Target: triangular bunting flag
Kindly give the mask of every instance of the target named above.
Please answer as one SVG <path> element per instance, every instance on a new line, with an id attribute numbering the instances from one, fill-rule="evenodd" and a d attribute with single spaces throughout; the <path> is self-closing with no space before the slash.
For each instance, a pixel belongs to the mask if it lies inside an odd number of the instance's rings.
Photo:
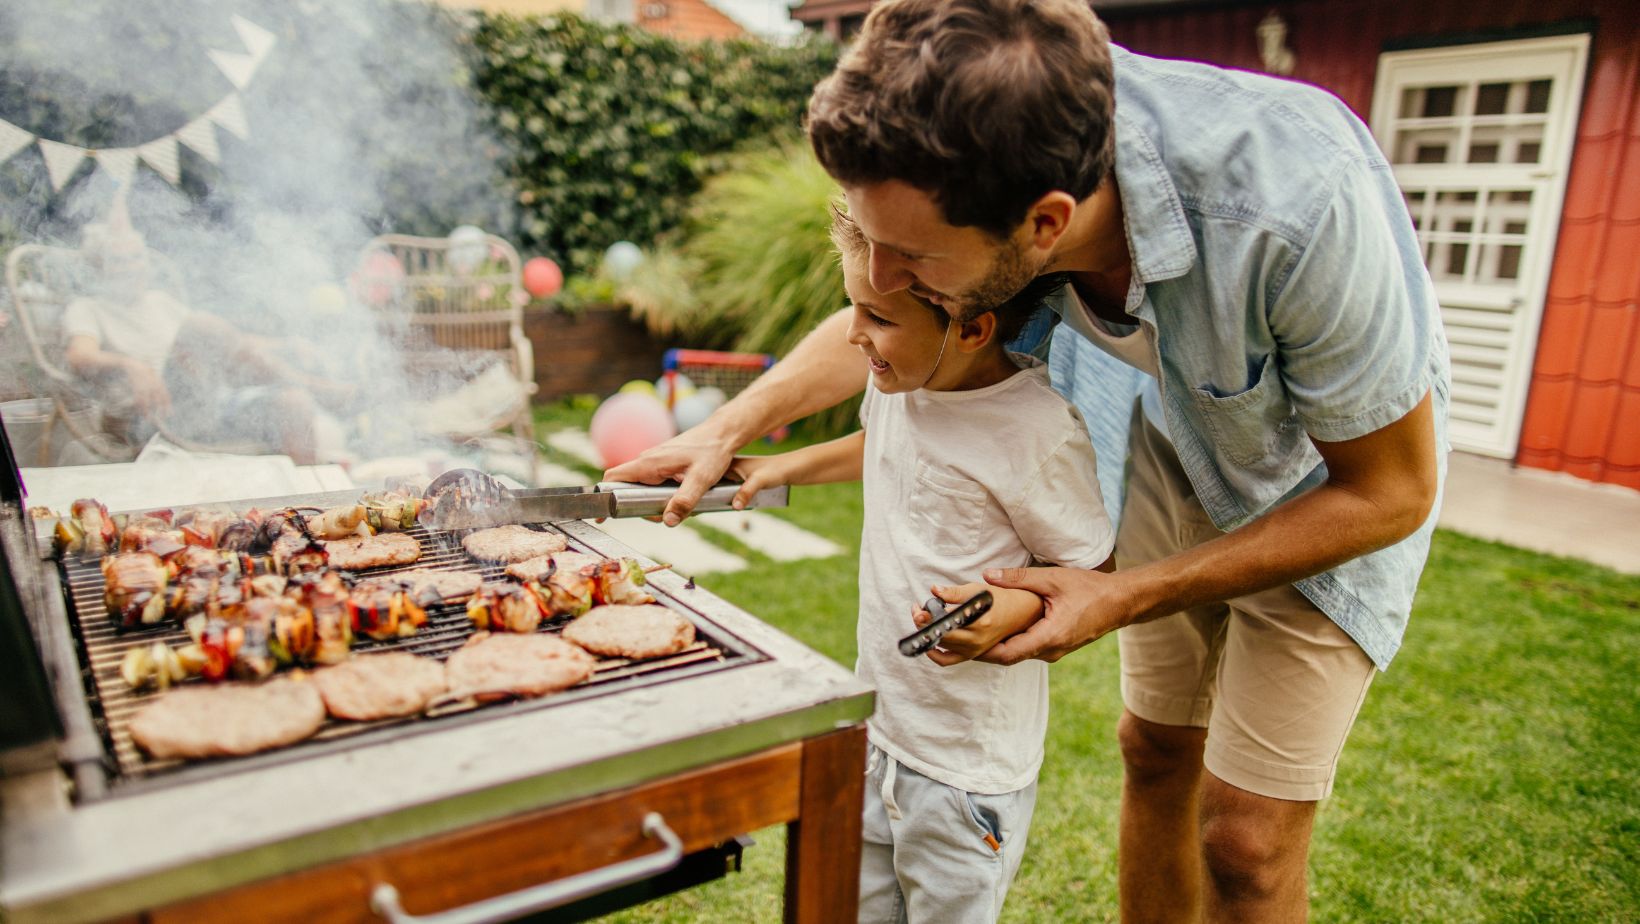
<path id="1" fill-rule="evenodd" d="M 275 43 L 275 36 L 267 30 L 237 15 L 233 15 L 230 19 L 256 64 L 260 64 Z"/>
<path id="2" fill-rule="evenodd" d="M 242 140 L 248 139 L 248 125 L 241 100 L 237 93 L 231 93 L 206 113 L 205 117 L 215 124 L 230 132 Z"/>
<path id="3" fill-rule="evenodd" d="M 34 135 L 7 122 L 0 120 L 0 162 L 4 162 L 29 144 L 35 139 Z"/>
<path id="4" fill-rule="evenodd" d="M 179 183 L 180 175 L 177 142 L 175 135 L 162 138 L 139 147 L 137 152 L 142 161 L 164 177 L 173 186 Z"/>
<path id="5" fill-rule="evenodd" d="M 47 167 L 49 177 L 54 191 L 60 191 L 72 176 L 87 153 L 86 149 L 40 138 L 38 142 Z"/>
<path id="6" fill-rule="evenodd" d="M 92 155 L 100 166 L 123 188 L 127 187 L 135 171 L 138 153 L 134 148 L 115 149 L 94 151 Z"/>
<path id="7" fill-rule="evenodd" d="M 215 127 L 209 116 L 202 116 L 178 130 L 175 134 L 180 142 L 199 154 L 214 166 L 220 162 L 220 154 L 215 133 Z"/>
<path id="8" fill-rule="evenodd" d="M 259 62 L 250 54 L 211 50 L 206 53 L 236 88 L 243 90 L 251 80 Z"/>

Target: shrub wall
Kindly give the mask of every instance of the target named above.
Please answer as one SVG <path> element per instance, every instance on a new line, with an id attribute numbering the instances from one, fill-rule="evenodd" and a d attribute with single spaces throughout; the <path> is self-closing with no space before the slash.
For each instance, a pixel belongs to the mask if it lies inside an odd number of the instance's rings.
<path id="1" fill-rule="evenodd" d="M 624 26 L 606 26 L 571 14 L 536 18 L 495 17 L 482 19 L 470 35 L 475 86 L 490 105 L 494 126 L 513 158 L 508 165 L 520 205 L 517 236 L 525 249 L 554 254 L 574 269 L 591 269 L 603 248 L 624 238 L 648 247 L 658 234 L 681 223 L 689 198 L 737 145 L 796 128 L 813 85 L 835 66 L 837 46 L 823 39 L 805 39 L 787 48 L 751 40 L 684 43 Z"/>

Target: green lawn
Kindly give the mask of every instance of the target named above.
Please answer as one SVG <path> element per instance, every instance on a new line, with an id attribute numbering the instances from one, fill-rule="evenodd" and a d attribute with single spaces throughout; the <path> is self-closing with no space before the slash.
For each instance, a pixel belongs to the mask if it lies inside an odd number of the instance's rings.
<path id="1" fill-rule="evenodd" d="M 1404 648 L 1388 672 L 1375 681 L 1344 755 L 1334 795 L 1321 807 L 1312 854 L 1312 916 L 1320 922 L 1640 922 L 1640 584 L 1640 578 L 1443 532 L 1437 535 Z M 1105 640 L 1053 667 L 1051 731 L 1029 851 L 1002 915 L 1005 921 L 1115 921 L 1115 823 L 1121 774 L 1112 731 L 1120 709 L 1114 643 Z M 845 665 L 853 662 L 860 495 L 856 485 L 794 489 L 792 507 L 777 514 L 844 545 L 849 554 L 828 561 L 781 564 L 739 547 L 752 566 L 742 573 L 705 577 L 702 584 Z M 778 921 L 783 872 L 784 831 L 760 830 L 739 875 L 619 914 L 616 922 Z M 584 420 L 585 409 L 542 419 L 548 426 Z"/>

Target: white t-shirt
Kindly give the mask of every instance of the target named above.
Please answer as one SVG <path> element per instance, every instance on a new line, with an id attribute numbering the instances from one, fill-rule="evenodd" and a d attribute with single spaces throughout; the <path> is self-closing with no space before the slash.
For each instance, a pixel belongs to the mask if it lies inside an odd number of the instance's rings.
<path id="1" fill-rule="evenodd" d="M 971 661 L 944 669 L 926 658 L 900 655 L 897 640 L 913 632 L 912 607 L 928 598 L 930 585 L 978 581 L 985 568 L 1026 566 L 1034 560 L 1089 570 L 1109 558 L 1115 538 L 1096 480 L 1094 452 L 1079 412 L 1050 387 L 1046 366 L 1028 356 L 1013 355 L 1023 370 L 992 386 L 966 391 L 927 391 L 885 395 L 869 384 L 861 413 L 866 432 L 857 673 L 878 689 L 877 711 L 868 724 L 870 739 L 883 751 L 921 774 L 972 793 L 997 794 L 1024 788 L 1034 780 L 1042 762 L 1048 710 L 1047 663 L 1033 660 L 1009 667 Z"/>
<path id="2" fill-rule="evenodd" d="M 65 340 L 77 335 L 90 336 L 102 349 L 130 357 L 144 363 L 156 372 L 162 372 L 180 328 L 191 310 L 164 291 L 149 289 L 133 303 L 120 304 L 101 298 L 87 296 L 73 299 L 64 310 L 63 329 Z"/>

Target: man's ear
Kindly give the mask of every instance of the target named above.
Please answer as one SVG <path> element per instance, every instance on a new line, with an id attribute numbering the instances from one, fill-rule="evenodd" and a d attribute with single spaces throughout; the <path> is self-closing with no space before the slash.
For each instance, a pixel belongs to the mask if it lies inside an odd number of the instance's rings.
<path id="1" fill-rule="evenodd" d="M 957 322 L 957 333 L 956 348 L 963 353 L 972 353 L 984 347 L 992 341 L 997 329 L 997 319 L 995 313 L 988 311 L 968 321 Z"/>
<path id="2" fill-rule="evenodd" d="M 1068 193 L 1056 190 L 1046 193 L 1029 207 L 1024 224 L 1029 243 L 1045 252 L 1051 251 L 1059 239 L 1068 229 L 1076 207 L 1076 200 Z"/>

